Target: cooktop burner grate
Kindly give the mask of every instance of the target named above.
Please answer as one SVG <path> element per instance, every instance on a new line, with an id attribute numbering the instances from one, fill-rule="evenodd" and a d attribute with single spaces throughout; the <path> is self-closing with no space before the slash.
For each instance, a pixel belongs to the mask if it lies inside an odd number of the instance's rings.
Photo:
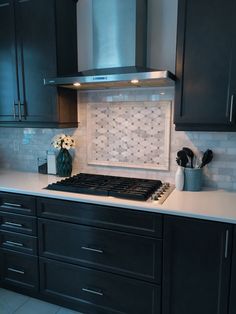
<path id="1" fill-rule="evenodd" d="M 162 186 L 162 182 L 158 180 L 152 180 L 121 177 L 80 173 L 80 174 L 74 176 L 54 183 L 47 186 L 46 189 L 53 190 L 69 192 L 77 193 L 98 195 L 105 196 L 110 196 L 127 199 L 134 200 L 146 201 L 151 197 L 154 192 Z"/>

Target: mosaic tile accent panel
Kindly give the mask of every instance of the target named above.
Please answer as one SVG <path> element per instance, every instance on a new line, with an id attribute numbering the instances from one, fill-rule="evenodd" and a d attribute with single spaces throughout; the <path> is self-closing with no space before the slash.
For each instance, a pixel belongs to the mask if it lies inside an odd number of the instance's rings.
<path id="1" fill-rule="evenodd" d="M 169 164 L 170 127 L 171 109 L 171 101 L 151 102 L 120 102 L 92 103 L 88 104 L 87 113 L 87 132 L 88 164 L 108 166 L 117 166 L 133 168 L 138 168 L 162 170 L 169 170 Z"/>

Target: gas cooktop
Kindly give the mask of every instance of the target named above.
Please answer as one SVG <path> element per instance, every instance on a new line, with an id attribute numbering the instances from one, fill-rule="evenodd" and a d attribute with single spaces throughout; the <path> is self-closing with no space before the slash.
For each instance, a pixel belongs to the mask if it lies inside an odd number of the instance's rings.
<path id="1" fill-rule="evenodd" d="M 53 190 L 76 193 L 89 194 L 105 196 L 109 196 L 132 200 L 142 201 L 146 201 L 151 198 L 154 200 L 158 200 L 166 198 L 169 194 L 170 186 L 168 183 L 162 184 L 161 180 L 154 180 L 131 178 L 119 177 L 115 176 L 99 175 L 81 173 L 74 176 L 62 180 L 47 186 L 46 189 Z"/>

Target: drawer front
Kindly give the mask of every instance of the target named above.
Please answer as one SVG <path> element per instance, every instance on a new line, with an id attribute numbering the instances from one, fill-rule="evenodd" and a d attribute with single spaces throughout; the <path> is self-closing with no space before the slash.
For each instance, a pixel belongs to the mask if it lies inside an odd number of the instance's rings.
<path id="1" fill-rule="evenodd" d="M 10 212 L 27 215 L 35 215 L 36 211 L 36 201 L 35 197 L 11 193 L 0 193 L 0 209 L 1 211 Z"/>
<path id="2" fill-rule="evenodd" d="M 9 231 L 22 233 L 30 235 L 35 235 L 37 234 L 36 230 L 37 232 L 36 218 L 28 216 L 21 215 L 3 212 L 0 212 L 0 230 L 4 230 Z"/>
<path id="3" fill-rule="evenodd" d="M 125 275 L 159 283 L 161 282 L 162 241 L 160 240 L 136 235 L 101 229 L 68 223 L 57 222 L 44 219 L 39 219 L 39 255 L 49 258 L 57 259 L 86 266 L 89 266 Z"/>
<path id="4" fill-rule="evenodd" d="M 45 295 L 50 296 L 55 300 L 57 297 L 60 301 L 69 302 L 80 311 L 86 313 L 99 313 L 116 314 L 120 313 L 131 314 L 160 314 L 160 287 L 156 285 L 146 283 L 138 280 L 130 279 L 120 276 L 93 270 L 82 267 L 40 258 L 40 292 Z"/>
<path id="5" fill-rule="evenodd" d="M 31 290 L 38 290 L 38 258 L 33 256 L 23 254 L 0 249 L 0 277 L 1 282 L 4 286 L 21 287 Z"/>
<path id="6" fill-rule="evenodd" d="M 37 207 L 38 215 L 43 218 L 51 218 L 63 221 L 80 223 L 82 224 L 123 231 L 133 233 L 158 237 L 162 237 L 162 215 L 127 209 L 119 208 L 108 206 L 96 205 L 84 203 L 74 202 L 53 199 L 41 198 L 37 198 Z"/>
<path id="7" fill-rule="evenodd" d="M 35 237 L 30 236 L 22 234 L 11 232 L 0 230 L 0 247 L 3 248 L 20 252 L 33 255 L 37 255 L 37 238 Z"/>

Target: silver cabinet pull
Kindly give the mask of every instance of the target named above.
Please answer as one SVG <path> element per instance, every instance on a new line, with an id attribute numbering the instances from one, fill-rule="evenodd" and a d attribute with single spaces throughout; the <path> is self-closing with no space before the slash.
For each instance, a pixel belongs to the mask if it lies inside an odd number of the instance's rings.
<path id="1" fill-rule="evenodd" d="M 19 121 L 23 120 L 22 119 L 21 110 L 21 104 L 19 99 L 18 102 L 18 107 L 19 117 Z"/>
<path id="2" fill-rule="evenodd" d="M 10 268 L 7 268 L 7 270 L 12 272 L 24 275 L 25 273 L 26 272 L 22 271 L 12 268 L 8 267 Z"/>
<path id="3" fill-rule="evenodd" d="M 7 221 L 3 224 L 16 227 L 23 227 L 23 225 L 22 224 L 10 222 Z"/>
<path id="4" fill-rule="evenodd" d="M 93 294 L 101 296 L 105 295 L 104 294 L 101 290 L 96 290 L 88 288 L 82 288 L 82 291 Z"/>
<path id="5" fill-rule="evenodd" d="M 233 119 L 233 115 L 234 101 L 234 95 L 235 94 L 231 95 L 230 110 L 230 123 L 232 123 Z"/>
<path id="6" fill-rule="evenodd" d="M 6 206 L 14 207 L 21 208 L 22 206 L 23 205 L 8 202 L 5 202 L 1 205 Z"/>
<path id="7" fill-rule="evenodd" d="M 7 240 L 4 242 L 3 243 L 3 244 L 8 245 L 16 246 L 21 247 L 25 246 L 21 243 Z"/>
<path id="8" fill-rule="evenodd" d="M 229 231 L 227 228 L 225 235 L 225 259 L 229 258 L 228 257 L 228 250 L 229 236 Z"/>
<path id="9" fill-rule="evenodd" d="M 104 254 L 104 251 L 100 249 L 91 248 L 91 247 L 82 246 L 81 249 L 94 252 L 102 254 L 103 252 Z"/>
<path id="10" fill-rule="evenodd" d="M 14 120 L 16 120 L 16 105 L 17 104 L 13 103 L 13 112 Z"/>

